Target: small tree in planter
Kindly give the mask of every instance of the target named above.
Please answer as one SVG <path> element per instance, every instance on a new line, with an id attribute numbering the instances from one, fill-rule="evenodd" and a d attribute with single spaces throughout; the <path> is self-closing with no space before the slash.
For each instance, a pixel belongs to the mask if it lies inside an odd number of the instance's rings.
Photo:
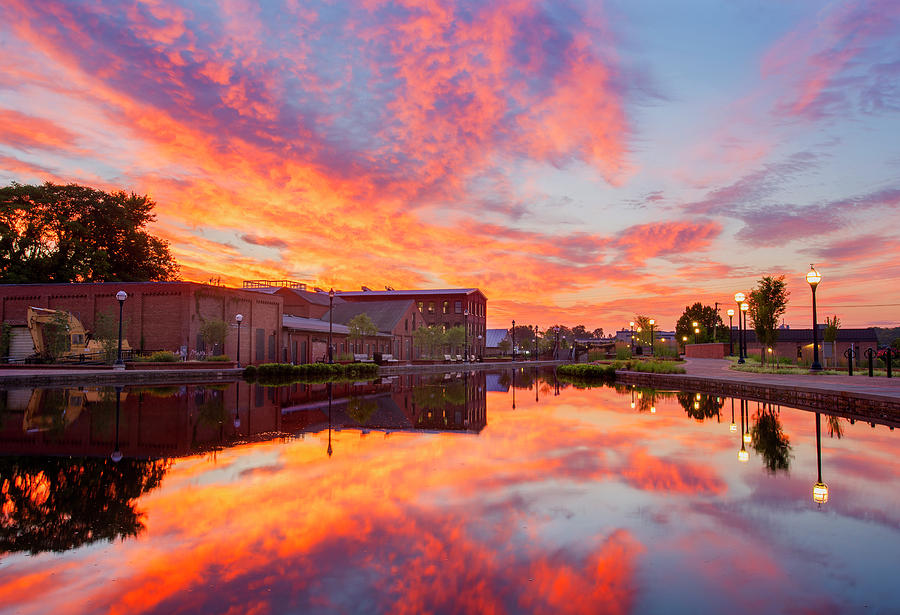
<path id="1" fill-rule="evenodd" d="M 211 348 L 211 352 L 215 354 L 216 350 L 220 350 L 224 349 L 224 345 L 228 330 L 228 324 L 220 319 L 211 319 L 203 322 L 199 332 L 201 339 Z"/>
<path id="2" fill-rule="evenodd" d="M 840 325 L 840 320 L 835 314 L 832 319 L 826 316 L 826 326 L 824 331 L 823 340 L 826 342 L 831 342 L 832 346 L 832 355 L 834 368 L 837 368 L 838 359 L 836 352 L 836 341 Z"/>
<path id="3" fill-rule="evenodd" d="M 352 318 L 348 323 L 349 333 L 348 337 L 354 344 L 362 341 L 365 337 L 377 334 L 377 328 L 371 318 L 365 313 L 360 313 Z"/>

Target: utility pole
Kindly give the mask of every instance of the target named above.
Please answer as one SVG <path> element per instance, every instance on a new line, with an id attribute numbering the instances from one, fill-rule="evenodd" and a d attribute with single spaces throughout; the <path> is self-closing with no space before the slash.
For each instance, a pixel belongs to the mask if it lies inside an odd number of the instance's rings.
<path id="1" fill-rule="evenodd" d="M 716 341 L 717 335 L 717 323 L 719 315 L 719 302 L 715 302 L 715 311 L 714 326 L 713 343 L 717 342 Z"/>

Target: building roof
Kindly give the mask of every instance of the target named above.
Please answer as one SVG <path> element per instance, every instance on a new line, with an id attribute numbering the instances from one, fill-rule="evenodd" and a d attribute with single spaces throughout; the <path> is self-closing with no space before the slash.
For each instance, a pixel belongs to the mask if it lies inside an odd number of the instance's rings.
<path id="1" fill-rule="evenodd" d="M 360 314 L 365 313 L 374 323 L 379 332 L 391 333 L 410 308 L 414 306 L 414 302 L 410 299 L 399 299 L 390 301 L 354 302 L 344 302 L 335 305 L 332 311 L 325 314 L 320 318 L 327 323 L 330 318 L 329 314 L 333 312 L 334 323 L 348 324 L 351 319 Z"/>
<path id="2" fill-rule="evenodd" d="M 372 290 L 350 291 L 335 291 L 339 295 L 348 296 L 352 297 L 365 296 L 408 297 L 406 296 L 429 295 L 466 294 L 478 293 L 483 294 L 478 288 L 452 288 L 450 289 L 431 289 L 409 290 L 386 290 L 380 291 Z"/>
<path id="3" fill-rule="evenodd" d="M 272 286 L 270 287 L 256 287 L 241 289 L 247 291 L 265 294 L 274 294 L 283 289 L 295 294 L 312 304 L 323 306 L 328 306 L 330 303 L 330 298 L 327 292 L 317 292 L 296 288 L 288 287 Z M 346 301 L 336 295 L 333 301 L 343 303 Z"/>
<path id="4" fill-rule="evenodd" d="M 508 337 L 508 329 L 486 329 L 485 334 L 485 348 L 497 348 L 502 341 Z"/>
<path id="5" fill-rule="evenodd" d="M 294 330 L 311 332 L 328 333 L 329 329 L 329 324 L 328 320 L 323 321 L 319 319 L 307 318 L 288 315 L 283 315 L 283 327 Z M 349 335 L 349 329 L 346 325 L 335 323 L 333 325 L 333 333 L 344 335 Z"/>
<path id="6" fill-rule="evenodd" d="M 871 343 L 873 347 L 877 347 L 878 342 L 876 333 L 874 328 L 858 328 L 854 329 L 838 329 L 836 342 L 846 342 Z M 777 342 L 786 342 L 811 343 L 813 340 L 812 329 L 795 329 L 779 328 L 777 331 Z M 751 328 L 746 331 L 747 343 L 757 343 L 755 331 Z M 824 332 L 824 326 L 819 326 L 819 342 L 823 344 Z"/>

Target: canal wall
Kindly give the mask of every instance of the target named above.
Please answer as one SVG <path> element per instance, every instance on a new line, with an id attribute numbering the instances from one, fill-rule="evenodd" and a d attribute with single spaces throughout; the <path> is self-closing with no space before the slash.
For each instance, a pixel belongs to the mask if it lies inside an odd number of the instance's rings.
<path id="1" fill-rule="evenodd" d="M 725 397 L 736 397 L 750 400 L 820 412 L 856 420 L 862 419 L 895 427 L 900 426 L 900 397 L 890 394 L 869 393 L 802 386 L 788 384 L 758 383 L 742 380 L 732 380 L 683 374 L 663 374 L 623 371 L 616 371 L 616 383 L 662 389 L 673 389 L 710 394 Z"/>

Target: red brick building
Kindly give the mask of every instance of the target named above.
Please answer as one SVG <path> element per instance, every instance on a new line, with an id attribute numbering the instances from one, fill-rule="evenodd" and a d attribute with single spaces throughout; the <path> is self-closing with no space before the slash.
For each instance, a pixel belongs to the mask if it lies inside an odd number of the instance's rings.
<path id="1" fill-rule="evenodd" d="M 467 327 L 470 353 L 483 357 L 486 331 L 487 298 L 478 288 L 409 290 L 394 290 L 376 291 L 363 287 L 362 291 L 337 291 L 337 296 L 349 302 L 367 302 L 404 299 L 409 299 L 415 302 L 427 325 L 440 325 L 446 329 L 457 325 Z"/>
<path id="2" fill-rule="evenodd" d="M 259 363 L 277 360 L 282 327 L 283 301 L 282 297 L 192 282 L 157 282 L 123 283 L 105 283 L 0 285 L 0 321 L 14 325 L 14 336 L 31 339 L 26 328 L 26 308 L 38 307 L 68 311 L 78 318 L 89 332 L 94 331 L 100 313 L 118 322 L 119 304 L 115 294 L 122 289 L 128 296 L 123 307 L 123 335 L 133 349 L 145 351 L 166 350 L 183 352 L 189 357 L 207 353 L 225 354 L 233 359 L 237 358 L 237 326 L 234 315 L 242 314 L 240 350 L 241 363 Z M 200 327 L 213 318 L 230 324 L 223 349 L 207 347 L 200 335 Z"/>

